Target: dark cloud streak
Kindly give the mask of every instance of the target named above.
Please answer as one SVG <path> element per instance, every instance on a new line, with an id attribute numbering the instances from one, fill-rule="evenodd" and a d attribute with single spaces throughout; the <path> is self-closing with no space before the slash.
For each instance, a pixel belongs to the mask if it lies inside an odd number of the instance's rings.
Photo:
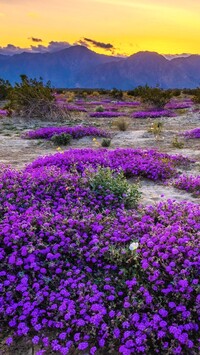
<path id="1" fill-rule="evenodd" d="M 33 37 L 28 38 L 34 42 L 43 42 L 42 39 Z"/>
<path id="2" fill-rule="evenodd" d="M 113 45 L 109 43 L 105 43 L 94 40 L 87 38 L 83 38 L 83 40 L 78 41 L 84 45 L 88 46 L 88 43 L 92 44 L 93 46 L 107 50 L 113 50 L 115 49 Z"/>

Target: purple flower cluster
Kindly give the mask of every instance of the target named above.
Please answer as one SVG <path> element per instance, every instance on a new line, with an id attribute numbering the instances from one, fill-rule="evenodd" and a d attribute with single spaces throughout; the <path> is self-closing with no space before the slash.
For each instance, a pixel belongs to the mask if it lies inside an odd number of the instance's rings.
<path id="1" fill-rule="evenodd" d="M 87 174 L 78 172 L 75 160 L 72 174 L 66 166 L 61 170 L 57 154 L 53 166 L 40 166 L 21 172 L 2 167 L 0 174 L 0 258 L 1 262 L 0 277 L 0 332 L 9 346 L 16 338 L 31 338 L 33 343 L 40 347 L 38 354 L 56 353 L 66 355 L 72 351 L 84 352 L 93 355 L 100 349 L 107 352 L 116 352 L 123 355 L 140 354 L 199 354 L 199 320 L 200 314 L 199 279 L 200 265 L 199 234 L 200 206 L 191 203 L 179 204 L 169 200 L 165 202 L 139 210 L 125 210 L 122 205 L 110 208 L 111 194 L 104 197 L 107 207 L 102 209 L 102 199 L 97 198 L 88 185 Z M 138 249 L 133 251 L 128 248 L 134 239 L 139 245 Z M 79 155 L 83 154 L 84 161 L 84 151 L 79 151 Z"/>
<path id="2" fill-rule="evenodd" d="M 104 111 L 102 112 L 94 112 L 90 113 L 90 117 L 103 118 L 109 118 L 116 117 L 125 116 L 125 113 L 121 112 L 108 111 Z"/>
<path id="3" fill-rule="evenodd" d="M 175 100 L 170 101 L 168 104 L 166 104 L 165 108 L 168 109 L 183 109 L 190 108 L 193 104 L 192 100 L 188 99 L 190 100 L 179 101 Z"/>
<path id="4" fill-rule="evenodd" d="M 87 136 L 109 137 L 111 135 L 107 132 L 95 127 L 73 126 L 74 127 L 62 126 L 58 127 L 54 126 L 53 127 L 49 127 L 41 128 L 27 132 L 23 135 L 23 138 L 36 139 L 42 139 L 40 138 L 46 139 L 50 139 L 52 136 L 57 135 L 64 133 L 69 134 L 74 138 L 81 138 Z"/>
<path id="5" fill-rule="evenodd" d="M 0 116 L 7 116 L 7 110 L 0 109 Z"/>
<path id="6" fill-rule="evenodd" d="M 63 107 L 67 109 L 68 111 L 83 112 L 87 112 L 87 109 L 83 106 L 75 105 L 63 104 Z"/>
<path id="7" fill-rule="evenodd" d="M 189 164 L 190 160 L 180 155 L 170 155 L 158 152 L 155 150 L 129 149 L 114 149 L 116 150 L 98 149 L 95 150 L 87 148 L 85 149 L 72 149 L 68 150 L 63 153 L 58 153 L 52 156 L 41 157 L 28 166 L 27 167 L 27 171 L 43 166 L 52 166 L 56 165 L 64 171 L 71 171 L 75 166 L 78 171 L 82 172 L 89 167 L 95 169 L 99 166 L 104 167 L 109 167 L 112 169 L 117 171 L 122 170 L 126 177 L 141 176 L 154 180 L 154 181 L 167 179 L 177 174 L 176 166 L 183 164 Z"/>
<path id="8" fill-rule="evenodd" d="M 130 107 L 134 106 L 132 107 L 139 106 L 140 104 L 140 102 L 138 101 L 116 101 L 118 102 L 114 102 L 115 107 L 116 106 L 123 107 Z"/>
<path id="9" fill-rule="evenodd" d="M 142 111 L 134 112 L 132 115 L 133 118 L 152 118 L 169 117 L 174 117 L 175 115 L 174 113 L 167 110 L 161 110 L 159 111 Z"/>
<path id="10" fill-rule="evenodd" d="M 196 197 L 200 197 L 200 175 L 196 176 L 188 175 L 181 175 L 181 176 L 173 181 L 173 186 L 177 187 L 176 188 L 190 192 Z"/>
<path id="11" fill-rule="evenodd" d="M 187 131 L 183 133 L 184 137 L 190 139 L 200 138 L 200 128 L 198 128 L 200 127 L 196 128 L 192 130 Z"/>

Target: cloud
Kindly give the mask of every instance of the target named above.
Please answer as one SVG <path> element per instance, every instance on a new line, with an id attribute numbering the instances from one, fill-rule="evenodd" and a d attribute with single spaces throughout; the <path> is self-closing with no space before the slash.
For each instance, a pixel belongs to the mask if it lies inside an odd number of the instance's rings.
<path id="1" fill-rule="evenodd" d="M 42 42 L 42 39 L 33 37 L 30 37 L 28 38 L 34 42 Z"/>
<path id="2" fill-rule="evenodd" d="M 24 48 L 16 46 L 12 44 L 8 44 L 8 45 L 4 47 L 0 47 L 0 54 L 6 55 L 10 55 L 19 54 L 23 52 L 34 53 L 41 53 L 54 52 L 59 51 L 63 49 L 68 48 L 76 43 L 70 44 L 69 42 L 61 41 L 63 42 L 54 41 L 50 41 L 47 46 L 41 45 L 42 44 L 35 45 L 31 45 L 30 48 Z M 34 42 L 37 43 L 42 42 L 42 40 L 38 38 L 31 37 L 30 39 Z"/>
<path id="3" fill-rule="evenodd" d="M 163 54 L 163 55 L 166 59 L 171 60 L 175 58 L 188 57 L 192 55 L 188 53 L 183 53 L 181 54 Z"/>
<path id="4" fill-rule="evenodd" d="M 115 49 L 113 45 L 109 43 L 98 42 L 98 41 L 87 38 L 83 38 L 83 40 L 81 40 L 80 39 L 79 44 L 86 45 L 84 46 L 89 47 L 91 45 L 95 46 L 96 47 L 111 51 Z"/>
<path id="5" fill-rule="evenodd" d="M 61 50 L 67 48 L 71 47 L 71 46 L 75 44 L 71 44 L 68 42 L 62 41 L 64 42 L 52 41 L 50 42 L 49 43 L 49 44 L 47 48 L 48 48 L 48 51 L 53 52 Z"/>
<path id="6" fill-rule="evenodd" d="M 3 47 L 0 46 L 0 54 L 7 55 L 11 55 L 18 54 L 24 52 L 25 49 L 18 47 L 12 44 L 8 44 L 7 46 Z"/>

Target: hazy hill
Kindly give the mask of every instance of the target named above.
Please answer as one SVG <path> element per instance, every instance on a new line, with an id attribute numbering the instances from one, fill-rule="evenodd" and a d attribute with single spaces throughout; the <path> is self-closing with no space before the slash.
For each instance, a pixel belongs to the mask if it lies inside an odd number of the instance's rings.
<path id="1" fill-rule="evenodd" d="M 0 55 L 0 78 L 8 79 L 12 84 L 19 81 L 19 75 L 22 74 L 37 78 L 41 77 L 46 81 L 50 80 L 53 86 L 71 88 L 77 87 L 92 88 L 106 88 L 111 89 L 115 87 L 119 89 L 130 89 L 139 85 L 143 85 L 147 84 L 151 86 L 159 85 L 164 88 L 181 88 L 185 87 L 190 88 L 200 86 L 200 55 L 194 55 L 184 58 L 177 58 L 170 60 L 159 54 L 154 52 L 139 52 L 126 58 L 102 55 L 96 53 L 83 46 L 74 46 L 57 52 L 40 54 L 32 53 L 23 53 L 10 56 Z"/>

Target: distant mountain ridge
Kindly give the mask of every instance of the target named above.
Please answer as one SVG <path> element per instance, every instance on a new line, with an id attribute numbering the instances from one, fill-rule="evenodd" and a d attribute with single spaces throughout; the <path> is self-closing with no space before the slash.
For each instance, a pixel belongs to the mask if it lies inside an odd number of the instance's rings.
<path id="1" fill-rule="evenodd" d="M 102 88 L 109 89 L 116 88 L 126 90 L 142 85 L 148 84 L 150 86 L 154 86 L 158 85 L 163 88 L 194 88 L 200 85 L 200 55 L 191 55 L 187 57 L 174 58 L 170 60 L 155 52 L 139 52 L 128 57 L 123 58 L 98 54 L 83 46 L 73 46 L 56 52 L 50 53 L 29 53 L 25 52 L 11 56 L 4 55 L 0 55 L 0 78 L 8 79 L 13 84 L 20 81 L 19 74 L 25 74 L 32 78 L 37 78 L 42 77 L 46 83 L 49 79 L 53 87 L 70 88 Z"/>

